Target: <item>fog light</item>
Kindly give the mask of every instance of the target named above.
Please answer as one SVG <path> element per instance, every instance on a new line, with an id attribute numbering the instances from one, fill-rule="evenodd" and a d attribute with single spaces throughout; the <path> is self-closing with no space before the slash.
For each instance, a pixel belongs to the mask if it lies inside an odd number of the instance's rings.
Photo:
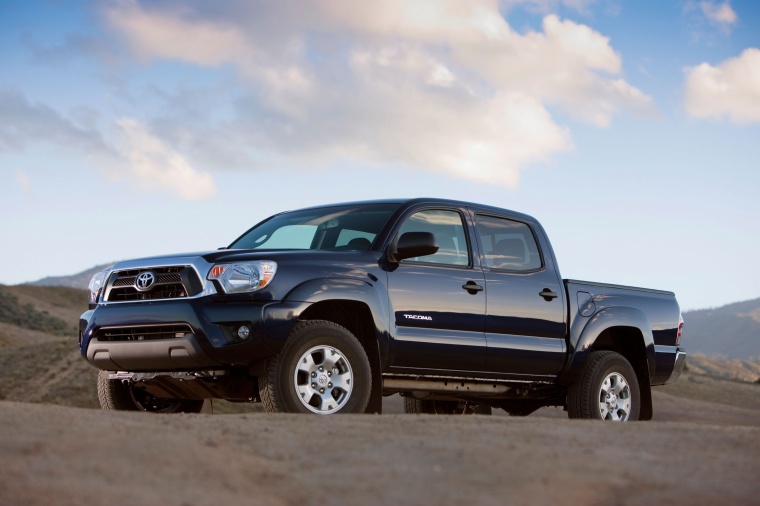
<path id="1" fill-rule="evenodd" d="M 244 340 L 248 338 L 250 334 L 250 328 L 244 325 L 240 327 L 239 327 L 237 331 L 237 336 L 242 340 Z"/>

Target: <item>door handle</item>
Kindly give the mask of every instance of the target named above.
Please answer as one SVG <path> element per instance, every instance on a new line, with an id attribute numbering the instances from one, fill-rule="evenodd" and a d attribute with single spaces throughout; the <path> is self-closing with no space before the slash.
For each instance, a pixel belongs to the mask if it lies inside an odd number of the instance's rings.
<path id="1" fill-rule="evenodd" d="M 463 285 L 462 284 L 462 288 L 466 290 L 471 294 L 475 294 L 480 291 L 485 290 L 482 286 L 477 284 L 473 281 L 469 281 Z"/>
<path id="2" fill-rule="evenodd" d="M 550 301 L 555 298 L 558 297 L 557 293 L 547 288 L 544 288 L 542 292 L 538 294 L 546 300 L 546 301 Z"/>

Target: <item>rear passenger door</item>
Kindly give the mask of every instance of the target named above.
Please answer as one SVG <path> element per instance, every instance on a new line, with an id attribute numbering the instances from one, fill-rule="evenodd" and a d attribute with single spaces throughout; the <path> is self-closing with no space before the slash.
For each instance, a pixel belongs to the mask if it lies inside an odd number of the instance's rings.
<path id="1" fill-rule="evenodd" d="M 462 210 L 453 208 L 418 209 L 405 218 L 394 236 L 399 237 L 406 232 L 430 232 L 434 234 L 439 246 L 438 252 L 432 255 L 404 260 L 388 271 L 388 291 L 393 337 L 391 364 L 393 368 L 438 370 L 483 371 L 486 363 L 485 319 L 485 289 L 482 271 L 474 266 L 467 216 Z"/>
<path id="2" fill-rule="evenodd" d="M 487 356 L 487 369 L 491 372 L 538 375 L 555 375 L 563 368 L 565 357 L 565 319 L 563 286 L 553 265 L 548 265 L 548 252 L 542 252 L 531 224 L 505 217 L 476 213 L 475 220 L 478 238 L 482 253 L 482 261 L 487 290 L 487 299 L 485 331 L 488 349 Z"/>

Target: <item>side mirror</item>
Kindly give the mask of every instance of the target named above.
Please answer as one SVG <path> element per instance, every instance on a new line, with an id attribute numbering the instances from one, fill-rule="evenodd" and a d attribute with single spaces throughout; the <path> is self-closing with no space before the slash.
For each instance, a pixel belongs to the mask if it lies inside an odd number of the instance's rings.
<path id="1" fill-rule="evenodd" d="M 439 248 L 437 241 L 433 233 L 427 232 L 406 232 L 389 248 L 388 257 L 391 262 L 399 262 L 404 259 L 429 255 L 436 253 Z"/>

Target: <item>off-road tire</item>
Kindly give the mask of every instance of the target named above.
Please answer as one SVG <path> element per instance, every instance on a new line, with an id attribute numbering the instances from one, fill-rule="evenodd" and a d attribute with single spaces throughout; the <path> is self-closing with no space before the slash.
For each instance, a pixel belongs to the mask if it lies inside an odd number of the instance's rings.
<path id="1" fill-rule="evenodd" d="M 259 393 L 266 412 L 276 412 L 330 414 L 335 413 L 363 413 L 367 407 L 372 389 L 372 379 L 370 365 L 366 352 L 355 336 L 345 328 L 333 322 L 321 320 L 309 320 L 298 322 L 289 335 L 281 352 L 266 361 L 264 374 L 259 377 Z"/>
<path id="2" fill-rule="evenodd" d="M 484 404 L 461 403 L 457 401 L 447 401 L 421 400 L 410 397 L 404 397 L 404 409 L 406 414 L 465 414 L 488 415 L 492 414 L 491 406 Z"/>
<path id="3" fill-rule="evenodd" d="M 127 383 L 117 380 L 109 380 L 109 371 L 99 371 L 97 385 L 98 397 L 102 410 L 146 411 L 160 413 L 174 413 L 178 412 L 189 413 L 198 413 L 203 409 L 204 400 L 157 399 Z"/>
<path id="4" fill-rule="evenodd" d="M 631 364 L 619 353 L 611 351 L 599 351 L 590 353 L 579 379 L 569 387 L 567 395 L 567 409 L 569 418 L 602 419 L 621 421 L 633 421 L 638 420 L 641 407 L 641 396 L 637 377 Z M 604 383 L 606 379 L 610 379 L 613 387 L 622 385 L 622 390 L 615 396 L 617 402 L 616 406 L 620 406 L 626 399 L 630 399 L 630 408 L 626 411 L 622 409 L 609 409 L 609 404 L 605 405 L 605 395 L 607 391 Z"/>

